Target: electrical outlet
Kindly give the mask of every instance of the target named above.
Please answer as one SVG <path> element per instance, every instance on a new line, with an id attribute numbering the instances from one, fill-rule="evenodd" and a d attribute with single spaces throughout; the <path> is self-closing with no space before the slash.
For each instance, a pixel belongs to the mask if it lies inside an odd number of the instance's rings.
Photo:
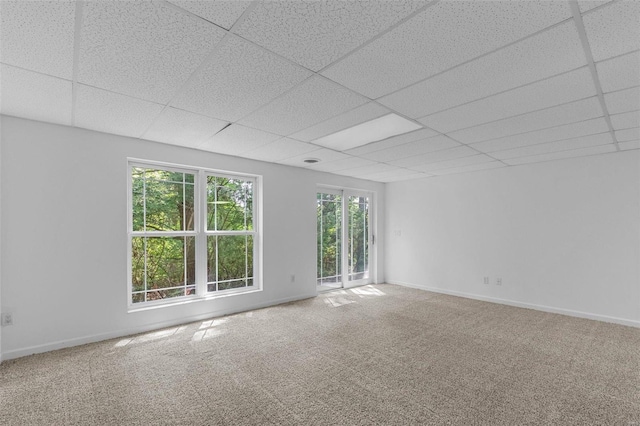
<path id="1" fill-rule="evenodd" d="M 13 325 L 13 317 L 12 313 L 3 313 L 1 316 L 1 325 L 4 326 L 9 326 Z"/>
<path id="2" fill-rule="evenodd" d="M 295 274 L 291 274 L 290 278 L 290 282 L 293 283 L 295 282 Z"/>
<path id="3" fill-rule="evenodd" d="M 485 285 L 489 285 L 489 277 L 484 277 L 484 281 L 483 281 Z"/>
<path id="4" fill-rule="evenodd" d="M 496 279 L 496 285 L 501 286 L 502 284 L 502 278 L 500 277 Z"/>

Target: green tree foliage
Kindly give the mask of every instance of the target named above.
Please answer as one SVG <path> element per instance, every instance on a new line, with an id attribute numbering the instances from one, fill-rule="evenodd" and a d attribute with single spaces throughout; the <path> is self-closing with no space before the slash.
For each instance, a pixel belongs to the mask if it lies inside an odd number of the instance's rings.
<path id="1" fill-rule="evenodd" d="M 342 197 L 338 195 L 318 193 L 317 198 L 317 275 L 318 283 L 325 282 L 341 282 L 342 209 Z M 352 197 L 348 201 L 348 234 L 347 249 L 349 272 L 350 279 L 361 279 L 368 270 L 368 234 L 369 206 L 367 197 Z"/>
<path id="2" fill-rule="evenodd" d="M 340 281 L 341 267 L 341 252 L 342 222 L 342 205 L 341 196 L 337 195 L 318 193 L 317 200 L 317 278 L 326 282 L 333 282 Z"/>
<path id="3" fill-rule="evenodd" d="M 164 236 L 160 234 L 132 237 L 132 270 L 133 302 L 139 302 L 193 294 L 195 290 L 195 273 L 196 269 L 195 248 L 196 240 L 194 236 Z M 195 230 L 195 174 L 152 169 L 132 168 L 132 219 L 133 231 L 152 232 L 182 232 Z M 252 218 L 253 188 L 250 181 L 210 176 L 207 185 L 207 229 L 214 231 L 243 231 L 253 229 Z M 209 291 L 252 285 L 253 259 L 253 241 L 251 235 L 214 235 L 208 237 L 208 275 L 213 284 L 208 286 Z M 236 280 L 220 284 L 216 288 L 216 281 Z"/>

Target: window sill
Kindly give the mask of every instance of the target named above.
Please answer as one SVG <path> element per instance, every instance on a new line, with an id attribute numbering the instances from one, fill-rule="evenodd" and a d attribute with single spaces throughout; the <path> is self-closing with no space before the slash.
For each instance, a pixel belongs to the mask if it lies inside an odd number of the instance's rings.
<path id="1" fill-rule="evenodd" d="M 127 313 L 132 313 L 152 310 L 200 302 L 247 294 L 261 292 L 263 288 L 252 288 L 250 289 L 235 289 L 231 291 L 218 293 L 219 294 L 209 294 L 202 296 L 189 296 L 182 298 L 165 302 L 147 302 L 142 306 L 129 305 Z"/>

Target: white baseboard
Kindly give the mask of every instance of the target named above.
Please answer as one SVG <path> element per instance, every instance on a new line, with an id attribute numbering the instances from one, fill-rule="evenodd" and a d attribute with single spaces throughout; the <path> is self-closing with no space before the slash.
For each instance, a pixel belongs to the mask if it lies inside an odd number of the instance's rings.
<path id="1" fill-rule="evenodd" d="M 223 309 L 201 314 L 168 321 L 158 322 L 142 326 L 75 338 L 53 342 L 8 351 L 0 354 L 0 362 L 25 356 L 91 343 L 137 334 L 188 323 L 252 310 L 315 297 L 316 293 L 293 296 L 248 306 L 238 309 Z"/>
<path id="2" fill-rule="evenodd" d="M 631 320 L 627 319 L 572 310 L 511 300 L 451 290 L 414 284 L 400 281 L 387 281 L 387 283 L 444 294 L 495 303 L 553 313 L 605 322 L 640 328 L 640 321 Z"/>

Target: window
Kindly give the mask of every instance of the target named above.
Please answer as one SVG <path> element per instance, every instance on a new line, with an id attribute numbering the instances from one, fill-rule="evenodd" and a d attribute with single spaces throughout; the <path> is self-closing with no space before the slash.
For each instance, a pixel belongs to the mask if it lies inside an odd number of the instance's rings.
<path id="1" fill-rule="evenodd" d="M 130 200 L 129 205 L 129 238 L 130 258 L 129 279 L 130 305 L 142 306 L 186 299 L 192 299 L 260 289 L 256 282 L 258 236 L 256 225 L 256 187 L 257 177 L 222 173 L 214 171 L 131 161 L 129 165 Z"/>

